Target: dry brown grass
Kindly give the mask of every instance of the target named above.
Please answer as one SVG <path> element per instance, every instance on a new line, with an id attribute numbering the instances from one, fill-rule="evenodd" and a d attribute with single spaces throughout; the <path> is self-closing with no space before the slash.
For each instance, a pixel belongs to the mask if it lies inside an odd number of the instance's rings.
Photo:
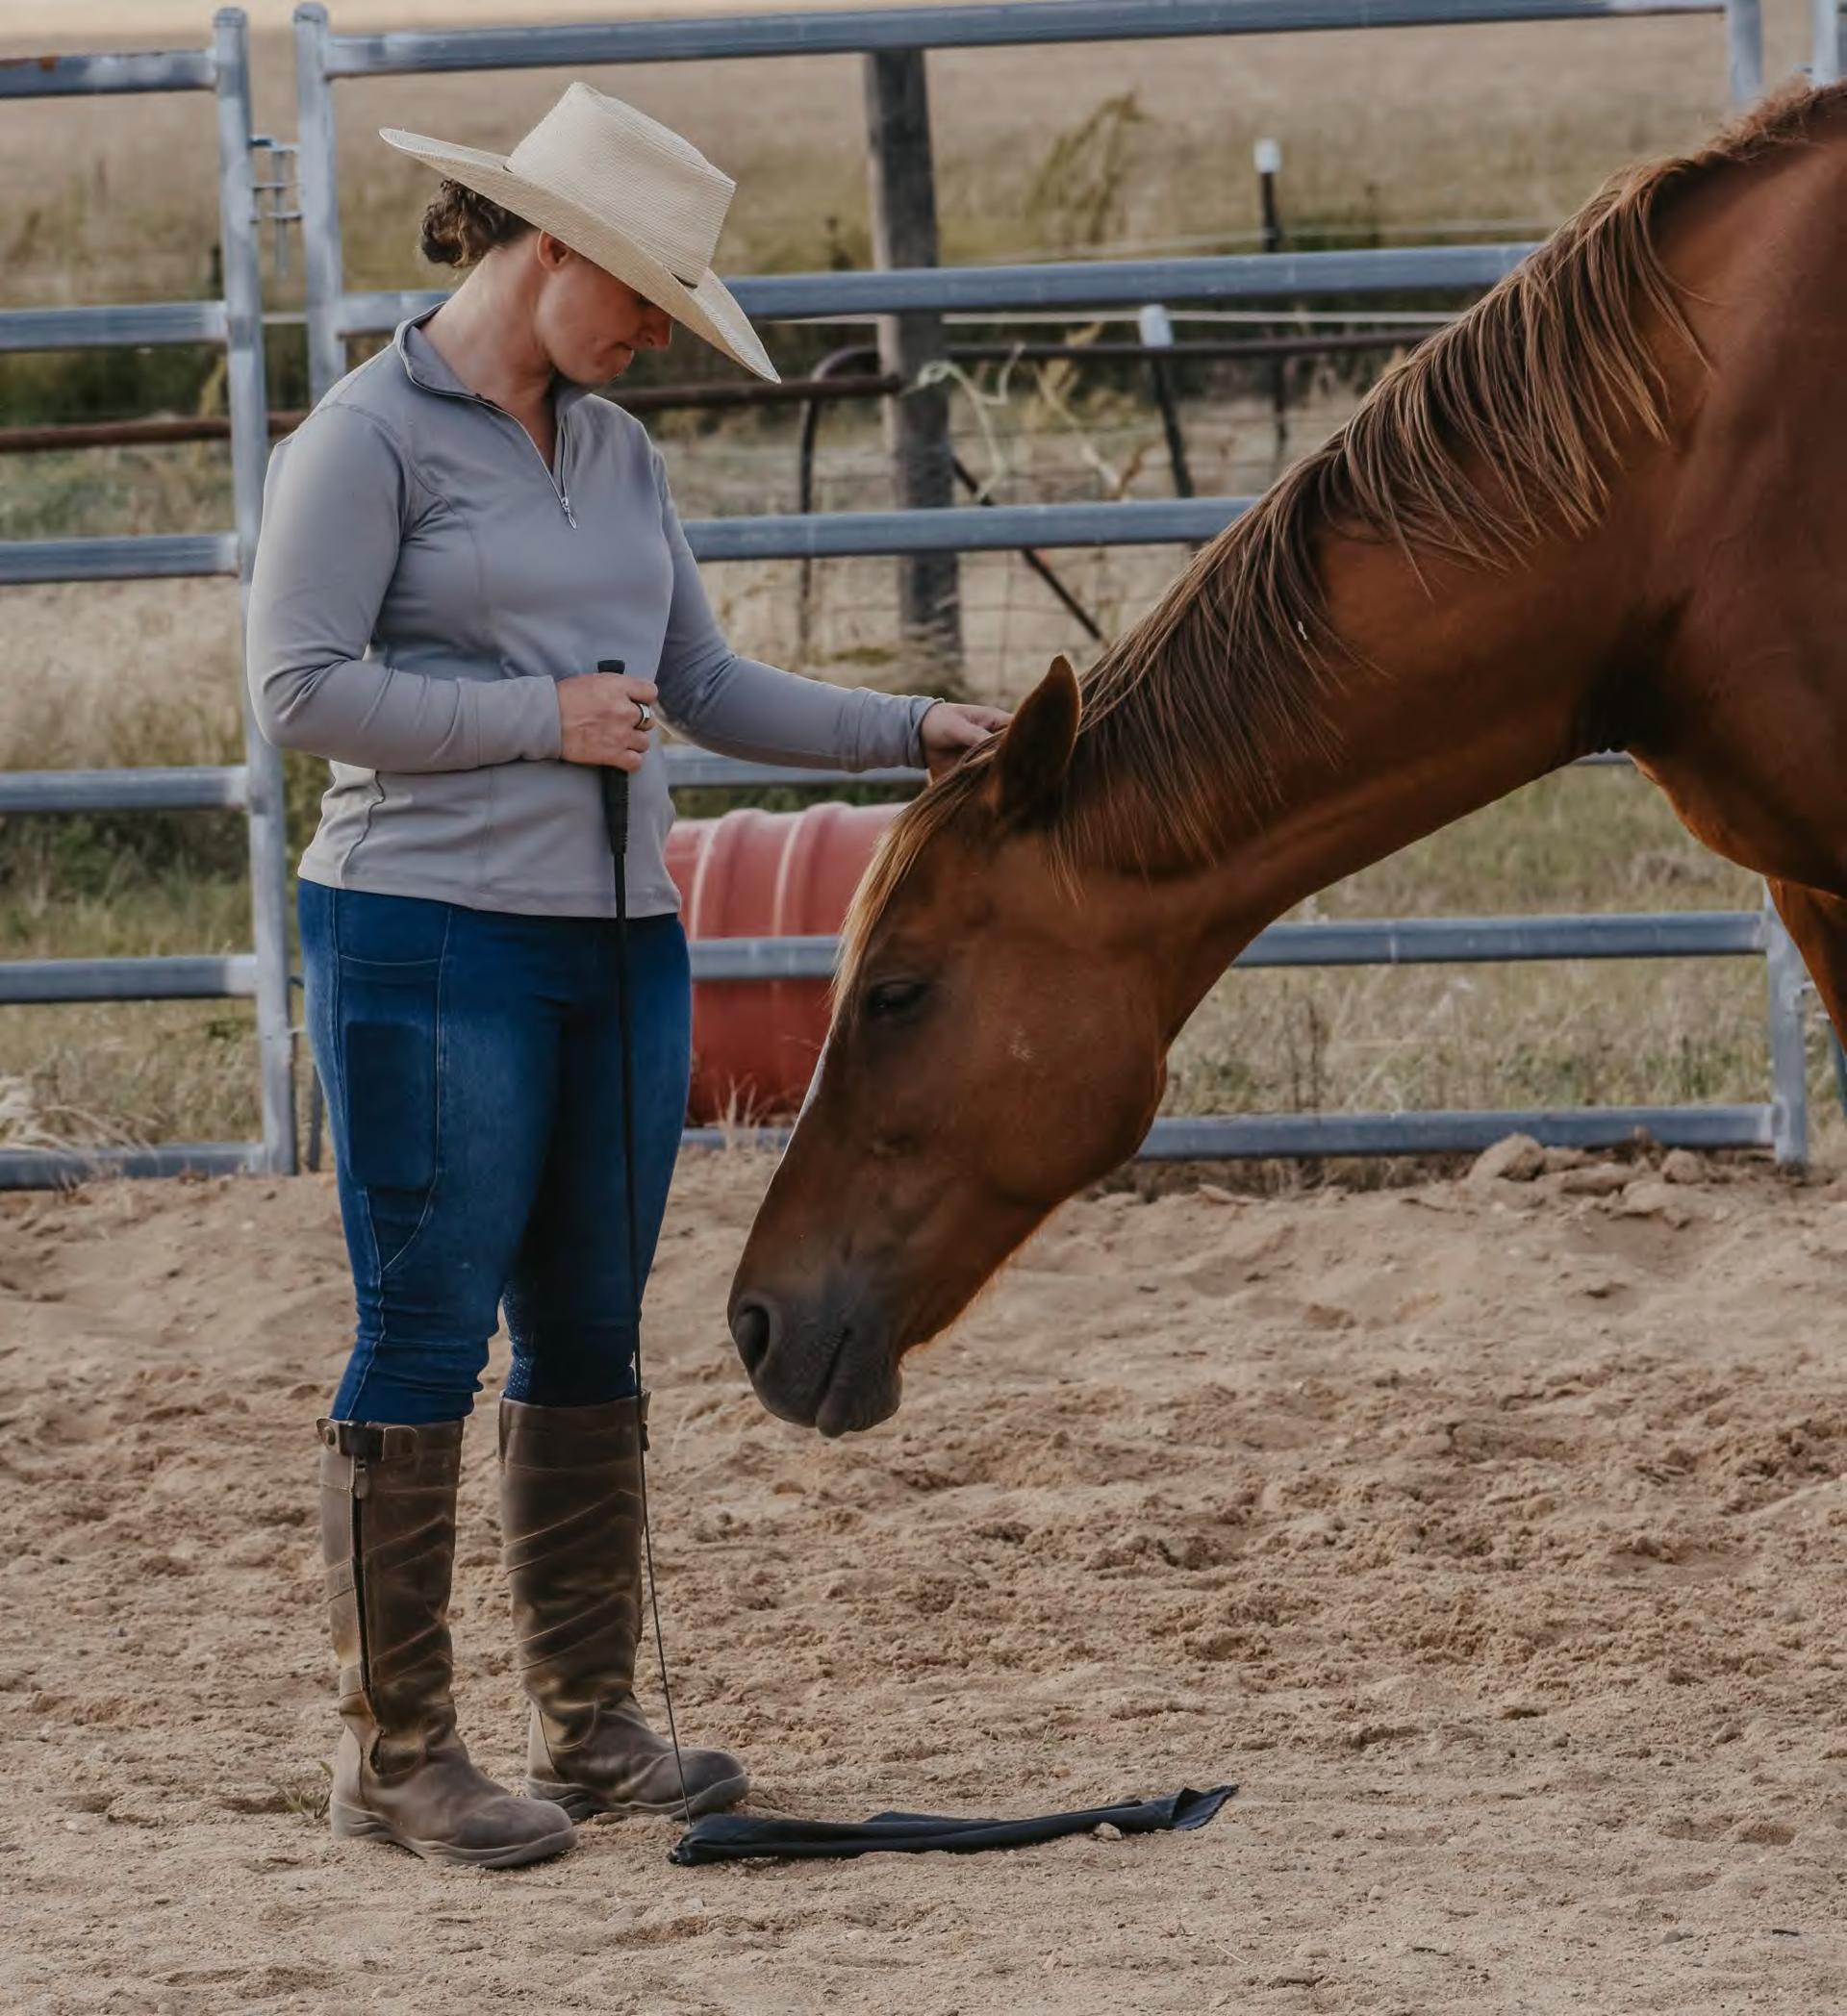
<path id="1" fill-rule="evenodd" d="M 1286 203 L 1294 218 L 1402 225 L 1448 218 L 1526 223 L 1561 217 L 1610 169 L 1631 158 L 1694 142 L 1724 111 L 1725 60 L 1717 20 L 1695 18 L 1369 32 L 937 55 L 931 80 L 947 246 L 956 256 L 1019 251 L 1023 200 L 1052 139 L 1107 97 L 1132 91 L 1146 113 L 1127 161 L 1125 225 L 1135 239 L 1249 232 L 1256 223 L 1250 145 L 1260 135 L 1284 143 Z M 63 101 L 10 106 L 0 132 L 0 175 L 11 192 L 1 290 L 8 301 L 155 297 L 199 289 L 215 203 L 209 103 L 180 98 L 118 101 L 71 146 L 77 113 Z M 851 60 L 802 59 L 634 67 L 597 77 L 703 143 L 743 184 L 723 260 L 729 270 L 809 265 L 824 255 L 830 214 L 850 239 L 863 221 L 859 78 Z M 510 142 L 559 92 L 562 75 L 537 72 L 367 80 L 339 87 L 348 266 L 355 285 L 400 284 L 417 276 L 411 223 L 428 178 L 371 138 L 388 122 L 488 143 Z M 60 41 L 167 40 L 191 22 L 202 38 L 210 10 L 65 2 Z M 259 118 L 271 131 L 292 128 L 291 52 L 282 0 L 256 8 Z M 417 3 L 334 8 L 337 27 L 405 21 L 555 18 L 566 7 Z M 42 46 L 43 13 L 17 3 L 0 13 L 0 50 Z M 1792 20 L 1769 65 L 1775 75 L 1795 60 Z"/>

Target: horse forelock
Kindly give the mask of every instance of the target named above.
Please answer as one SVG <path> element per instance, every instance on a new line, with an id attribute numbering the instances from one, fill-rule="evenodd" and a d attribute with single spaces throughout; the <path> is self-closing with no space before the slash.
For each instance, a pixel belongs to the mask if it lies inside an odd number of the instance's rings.
<path id="1" fill-rule="evenodd" d="M 832 995 L 832 1021 L 837 1028 L 849 1018 L 873 931 L 924 849 L 974 805 L 998 743 L 991 742 L 977 746 L 947 775 L 929 784 L 885 830 L 873 859 L 854 895 L 842 927 Z"/>

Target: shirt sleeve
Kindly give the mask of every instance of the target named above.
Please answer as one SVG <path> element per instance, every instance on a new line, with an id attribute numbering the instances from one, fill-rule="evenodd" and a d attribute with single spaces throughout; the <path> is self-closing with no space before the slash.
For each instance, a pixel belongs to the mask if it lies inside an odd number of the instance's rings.
<path id="1" fill-rule="evenodd" d="M 406 772 L 452 771 L 559 756 L 561 734 L 555 686 L 548 676 L 484 681 L 397 669 L 384 657 L 367 655 L 412 513 L 414 483 L 397 444 L 382 426 L 355 408 L 320 408 L 271 457 L 249 603 L 246 664 L 256 719 L 270 743 L 368 769 Z"/>
<path id="2" fill-rule="evenodd" d="M 662 710 L 673 725 L 702 746 L 741 759 L 855 770 L 924 766 L 918 727 L 934 699 L 925 695 L 894 695 L 864 688 L 848 689 L 777 668 L 734 653 L 715 618 L 670 495 L 658 451 L 653 451 L 654 475 L 672 564 L 672 594 L 657 677 Z"/>

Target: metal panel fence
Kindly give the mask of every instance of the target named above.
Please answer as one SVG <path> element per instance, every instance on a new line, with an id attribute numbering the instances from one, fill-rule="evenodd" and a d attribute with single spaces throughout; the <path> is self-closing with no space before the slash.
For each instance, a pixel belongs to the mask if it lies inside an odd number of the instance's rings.
<path id="1" fill-rule="evenodd" d="M 384 331 L 443 296 L 438 292 L 347 294 L 342 279 L 332 83 L 348 76 L 802 54 L 858 55 L 871 63 L 928 49 L 1375 27 L 1619 18 L 1641 13 L 1724 15 L 1733 99 L 1748 103 L 1761 88 L 1758 0 L 1017 0 L 1010 4 L 337 37 L 318 4 L 296 9 L 299 177 L 311 383 L 317 398 L 344 369 L 346 338 Z M 1435 920 L 1272 927 L 1243 956 L 1245 966 L 1562 957 L 1765 956 L 1769 971 L 1774 1097 L 1765 1105 L 1533 1113 L 1413 1114 L 1178 1120 L 1158 1122 L 1142 1152 L 1153 1156 L 1373 1153 L 1475 1148 L 1520 1125 L 1554 1143 L 1624 1142 L 1642 1126 L 1663 1142 L 1770 1147 L 1786 1162 L 1806 1152 L 1799 960 L 1773 914 L 1735 916 Z M 266 454 L 244 19 L 224 10 L 210 51 L 70 58 L 0 70 L 0 96 L 214 88 L 218 100 L 226 300 L 0 315 L 0 349 L 222 340 L 230 358 L 236 534 L 0 544 L 0 582 L 237 573 L 247 583 Z M 256 953 L 233 958 L 19 963 L 0 970 L 0 1001 L 255 995 L 263 1062 L 263 1146 L 207 1145 L 79 1156 L 0 1154 L 0 1183 L 54 1181 L 98 1164 L 139 1175 L 191 1168 L 293 1168 L 280 762 L 248 722 L 246 766 L 220 769 L 15 776 L 0 780 L 0 813 L 244 805 L 249 810 Z M 1530 247 L 1493 244 L 1310 254 L 767 276 L 734 283 L 746 311 L 763 319 L 1142 306 L 1151 301 L 1249 301 L 1405 290 L 1477 290 L 1494 284 Z M 712 520 L 688 526 L 696 553 L 709 561 L 1202 541 L 1224 527 L 1250 500 L 1227 498 Z M 697 947 L 695 970 L 704 979 L 828 970 L 831 941 L 733 942 Z M 832 781 L 823 772 L 773 769 L 673 750 L 674 787 Z"/>
<path id="2" fill-rule="evenodd" d="M 0 351 L 63 349 L 123 344 L 215 343 L 226 349 L 236 527 L 230 534 L 0 542 L 0 584 L 222 575 L 247 586 L 259 525 L 267 434 L 255 200 L 247 25 L 242 12 L 228 8 L 215 14 L 211 47 L 161 53 L 55 57 L 0 66 L 0 99 L 200 90 L 215 95 L 224 298 L 216 301 L 0 312 Z M 260 1063 L 261 1142 L 175 1145 L 143 1149 L 0 1150 L 0 1188 L 57 1183 L 104 1170 L 138 1175 L 232 1170 L 292 1172 L 295 1153 L 286 918 L 287 876 L 282 760 L 259 734 L 244 701 L 245 763 L 217 768 L 0 775 L 0 816 L 240 808 L 247 814 L 254 953 L 229 957 L 0 963 L 0 1003 L 237 997 L 254 998 Z"/>
<path id="3" fill-rule="evenodd" d="M 556 27 L 336 35 L 319 4 L 296 9 L 299 164 L 311 376 L 316 397 L 344 370 L 348 337 L 382 333 L 443 298 L 440 290 L 350 294 L 342 288 L 333 85 L 341 77 L 824 53 L 878 61 L 931 49 L 1367 27 L 1611 18 L 1639 13 L 1724 14 L 1732 98 L 1747 104 L 1762 87 L 1758 0 L 1027 0 L 1015 4 L 597 23 Z M 1785 1162 L 1806 1153 L 1800 964 L 1778 920 L 1763 915 L 1467 920 L 1273 927 L 1245 953 L 1243 965 L 1563 957 L 1763 956 L 1768 964 L 1774 1096 L 1765 1105 L 1581 1112 L 1213 1119 L 1159 1122 L 1143 1152 L 1159 1156 L 1357 1153 L 1475 1148 L 1520 1125 L 1554 1143 L 1615 1144 L 1643 1126 L 1665 1143 L 1768 1146 Z M 1213 258 L 1049 264 L 959 269 L 926 266 L 741 278 L 732 284 L 747 313 L 764 319 L 1146 306 L 1149 302 L 1239 302 L 1415 290 L 1480 291 L 1502 278 L 1531 247 L 1480 244 Z M 1223 529 L 1251 500 L 1222 497 L 1107 504 L 779 516 L 696 522 L 687 528 L 696 553 L 705 562 L 1203 541 Z M 695 949 L 696 972 L 703 981 L 829 971 L 834 946 L 827 941 L 704 943 Z M 675 787 L 781 783 L 823 788 L 834 780 L 811 770 L 759 768 L 677 749 L 669 753 Z"/>

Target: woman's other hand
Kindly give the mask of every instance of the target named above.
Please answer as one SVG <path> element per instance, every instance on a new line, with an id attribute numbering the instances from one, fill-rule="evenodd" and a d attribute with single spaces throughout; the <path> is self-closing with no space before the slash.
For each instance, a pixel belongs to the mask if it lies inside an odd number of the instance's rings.
<path id="1" fill-rule="evenodd" d="M 649 730 L 642 724 L 642 707 L 654 705 L 659 695 L 654 682 L 637 676 L 612 672 L 578 675 L 559 680 L 556 687 L 561 727 L 561 756 L 567 762 L 615 768 L 631 772 L 638 770 L 649 745 Z"/>
<path id="2" fill-rule="evenodd" d="M 947 773 L 969 749 L 1006 726 L 1011 717 L 1007 712 L 988 707 L 937 700 L 924 715 L 918 730 L 930 778 L 935 779 Z"/>

